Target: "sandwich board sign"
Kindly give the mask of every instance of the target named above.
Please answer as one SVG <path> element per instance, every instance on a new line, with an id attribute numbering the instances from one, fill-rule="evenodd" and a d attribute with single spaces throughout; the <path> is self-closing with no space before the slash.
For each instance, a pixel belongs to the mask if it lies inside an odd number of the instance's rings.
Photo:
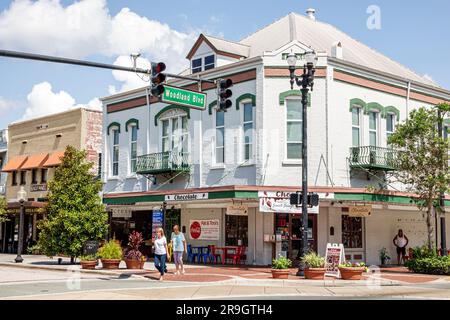
<path id="1" fill-rule="evenodd" d="M 327 244 L 325 259 L 326 276 L 340 278 L 339 265 L 345 261 L 345 255 L 344 248 L 343 244 L 331 244 Z"/>

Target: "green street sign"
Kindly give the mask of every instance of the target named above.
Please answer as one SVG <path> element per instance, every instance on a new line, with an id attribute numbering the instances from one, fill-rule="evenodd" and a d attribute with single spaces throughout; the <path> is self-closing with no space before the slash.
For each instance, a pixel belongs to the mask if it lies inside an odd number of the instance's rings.
<path id="1" fill-rule="evenodd" d="M 165 90 L 161 97 L 161 101 L 165 103 L 173 104 L 183 106 L 190 108 L 202 110 L 206 110 L 206 94 L 204 93 L 184 89 L 167 85 L 164 85 Z"/>

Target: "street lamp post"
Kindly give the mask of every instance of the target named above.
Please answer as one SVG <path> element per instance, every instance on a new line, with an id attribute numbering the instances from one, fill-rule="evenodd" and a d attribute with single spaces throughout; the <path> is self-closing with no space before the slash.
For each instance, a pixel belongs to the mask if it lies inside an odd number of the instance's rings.
<path id="1" fill-rule="evenodd" d="M 19 229 L 19 239 L 17 257 L 16 255 L 15 262 L 18 263 L 22 263 L 23 261 L 22 254 L 23 248 L 24 226 L 24 218 L 25 210 L 24 205 L 26 198 L 27 194 L 23 187 L 21 187 L 17 194 L 17 198 L 20 204 L 20 208 Z"/>
<path id="2" fill-rule="evenodd" d="M 300 89 L 302 97 L 301 104 L 302 102 L 302 121 L 303 125 L 302 132 L 302 192 L 303 196 L 302 207 L 301 233 L 302 237 L 300 252 L 300 256 L 303 257 L 308 251 L 308 205 L 307 201 L 308 197 L 308 168 L 307 145 L 307 114 L 308 96 L 309 90 L 313 91 L 316 56 L 315 52 L 313 51 L 305 53 L 305 57 L 306 63 L 303 67 L 303 73 L 299 78 L 295 75 L 297 60 L 297 56 L 291 51 L 287 58 L 287 62 L 290 70 L 290 79 L 291 89 L 294 89 L 294 83 L 302 89 Z M 304 267 L 301 262 L 299 268 L 297 275 L 304 275 Z"/>
<path id="3" fill-rule="evenodd" d="M 447 256 L 446 235 L 446 224 L 445 213 L 446 215 L 445 208 L 445 194 L 441 193 L 439 201 L 441 213 L 440 221 L 441 227 L 441 251 L 443 256 Z M 438 128 L 441 140 L 442 139 L 444 139 L 444 132 L 443 121 L 442 112 L 439 108 L 438 113 Z M 436 222 L 436 238 L 437 236 L 437 221 Z M 444 167 L 447 163 L 443 161 L 443 162 Z M 437 220 L 437 212 L 436 213 L 436 220 Z M 438 246 L 438 243 L 436 243 L 436 246 Z"/>

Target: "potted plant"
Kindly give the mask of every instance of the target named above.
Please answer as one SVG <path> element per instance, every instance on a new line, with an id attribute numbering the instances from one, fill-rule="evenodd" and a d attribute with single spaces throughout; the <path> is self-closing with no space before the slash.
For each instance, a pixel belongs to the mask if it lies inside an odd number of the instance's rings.
<path id="1" fill-rule="evenodd" d="M 284 257 L 279 257 L 278 259 L 274 259 L 272 265 L 272 277 L 275 279 L 288 279 L 289 273 L 289 269 L 292 265 L 292 261 Z"/>
<path id="2" fill-rule="evenodd" d="M 382 266 L 386 266 L 387 262 L 391 259 L 387 252 L 387 249 L 383 247 L 379 252 L 379 255 L 381 263 Z"/>
<path id="3" fill-rule="evenodd" d="M 325 258 L 321 256 L 314 252 L 311 252 L 307 254 L 302 258 L 302 262 L 305 264 L 305 268 L 304 272 L 305 276 L 306 279 L 319 280 L 323 280 L 325 275 L 326 270 L 325 265 Z"/>
<path id="4" fill-rule="evenodd" d="M 346 262 L 340 265 L 339 264 L 339 269 L 341 276 L 342 280 L 361 280 L 362 278 L 362 273 L 367 271 L 367 267 L 366 267 L 365 263 L 356 263 Z"/>
<path id="5" fill-rule="evenodd" d="M 143 242 L 143 234 L 138 232 L 134 231 L 129 235 L 129 241 L 128 245 L 129 247 L 125 255 L 125 259 L 124 259 L 128 269 L 143 269 L 145 261 L 145 258 L 139 249 L 140 246 Z"/>
<path id="6" fill-rule="evenodd" d="M 88 255 L 84 256 L 81 256 L 80 258 L 80 262 L 82 269 L 95 270 L 95 268 L 97 264 L 97 257 L 94 255 Z"/>
<path id="7" fill-rule="evenodd" d="M 108 269 L 118 269 L 123 256 L 122 248 L 121 247 L 116 241 L 112 240 L 111 240 L 107 242 L 98 250 L 98 254 L 101 260 L 103 268 Z"/>

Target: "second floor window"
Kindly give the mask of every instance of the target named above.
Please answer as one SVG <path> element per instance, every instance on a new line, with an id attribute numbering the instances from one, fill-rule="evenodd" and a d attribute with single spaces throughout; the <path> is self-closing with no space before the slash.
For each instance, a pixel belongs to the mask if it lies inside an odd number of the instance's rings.
<path id="1" fill-rule="evenodd" d="M 114 176 L 118 176 L 119 174 L 119 130 L 115 129 L 117 130 L 113 130 L 113 139 L 112 158 L 112 175 Z"/>
<path id="2" fill-rule="evenodd" d="M 287 159 L 292 160 L 298 160 L 302 158 L 302 131 L 303 127 L 302 110 L 301 100 L 297 99 L 286 99 L 287 117 Z"/>
<path id="3" fill-rule="evenodd" d="M 387 141 L 388 141 L 390 136 L 394 133 L 395 129 L 395 116 L 396 115 L 388 113 L 386 117 L 386 131 Z"/>
<path id="4" fill-rule="evenodd" d="M 47 176 L 48 172 L 47 169 L 41 169 L 41 183 L 47 183 Z"/>
<path id="5" fill-rule="evenodd" d="M 204 68 L 205 72 L 207 70 L 213 69 L 215 66 L 215 57 L 216 56 L 212 55 L 204 58 Z"/>
<path id="6" fill-rule="evenodd" d="M 244 160 L 252 160 L 253 131 L 254 126 L 253 121 L 253 104 L 251 103 L 245 103 L 244 106 L 244 120 L 243 124 L 244 134 Z"/>
<path id="7" fill-rule="evenodd" d="M 352 146 L 355 147 L 360 147 L 361 143 L 361 137 L 360 127 L 361 119 L 361 108 L 357 107 L 353 107 L 352 110 Z"/>
<path id="8" fill-rule="evenodd" d="M 17 171 L 13 171 L 12 174 L 12 184 L 10 185 L 15 186 L 17 185 Z"/>
<path id="9" fill-rule="evenodd" d="M 216 119 L 215 124 L 216 128 L 215 147 L 215 157 L 216 155 L 215 163 L 218 164 L 223 164 L 225 161 L 225 128 L 224 117 L 225 113 L 223 112 L 217 112 L 216 110 Z"/>
<path id="10" fill-rule="evenodd" d="M 374 146 L 374 147 L 378 146 L 378 112 L 370 111 L 369 114 L 369 138 L 370 146 Z"/>
<path id="11" fill-rule="evenodd" d="M 137 127 L 138 126 L 135 125 L 131 126 L 130 143 L 130 162 L 131 173 L 135 173 L 136 171 L 137 157 L 137 134 L 138 132 Z"/>
<path id="12" fill-rule="evenodd" d="M 198 58 L 200 59 L 196 59 L 192 60 L 192 73 L 198 73 L 202 71 L 202 58 Z"/>
<path id="13" fill-rule="evenodd" d="M 20 174 L 20 184 L 21 186 L 26 185 L 26 171 L 21 171 Z"/>
<path id="14" fill-rule="evenodd" d="M 168 119 L 162 120 L 162 129 L 161 140 L 162 152 L 171 152 L 182 154 L 189 154 L 189 141 L 188 118 L 185 114 Z"/>
<path id="15" fill-rule="evenodd" d="M 32 169 L 32 184 L 36 184 L 38 183 L 37 174 L 37 169 Z"/>

